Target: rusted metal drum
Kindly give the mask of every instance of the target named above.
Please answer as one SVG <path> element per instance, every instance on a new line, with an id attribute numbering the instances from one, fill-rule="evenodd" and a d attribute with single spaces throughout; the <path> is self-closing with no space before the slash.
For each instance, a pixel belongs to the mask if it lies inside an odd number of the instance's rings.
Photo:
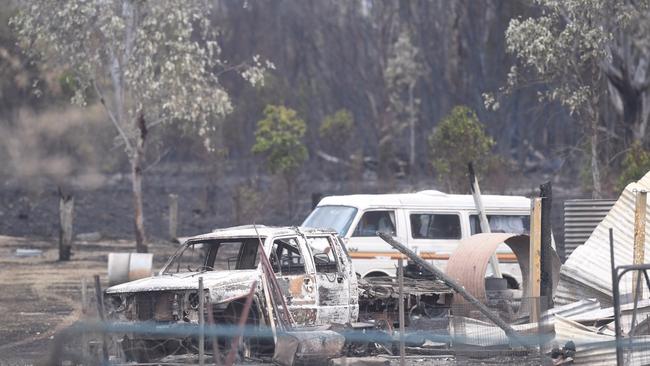
<path id="1" fill-rule="evenodd" d="M 486 299 L 485 277 L 490 258 L 496 251 L 500 244 L 504 243 L 511 248 L 517 259 L 522 275 L 522 297 L 530 296 L 528 291 L 529 287 L 529 267 L 530 237 L 525 235 L 502 233 L 484 233 L 474 235 L 462 240 L 447 262 L 446 273 L 454 279 L 475 297 L 482 300 Z M 560 260 L 554 250 L 551 260 L 552 271 L 551 275 L 554 290 L 559 279 Z M 467 303 L 462 296 L 453 296 L 453 304 L 462 304 Z M 526 306 L 521 306 L 520 313 L 524 310 Z"/>
<path id="2" fill-rule="evenodd" d="M 109 253 L 108 258 L 108 280 L 110 285 L 120 284 L 142 278 L 152 276 L 153 254 L 149 253 Z"/>

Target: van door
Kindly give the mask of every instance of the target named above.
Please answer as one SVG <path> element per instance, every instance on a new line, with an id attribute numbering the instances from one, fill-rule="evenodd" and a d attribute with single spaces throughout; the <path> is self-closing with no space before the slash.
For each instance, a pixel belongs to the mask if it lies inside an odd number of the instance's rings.
<path id="1" fill-rule="evenodd" d="M 336 243 L 333 243 L 331 236 L 315 236 L 306 238 L 309 249 L 311 253 L 315 269 L 315 276 L 317 292 L 318 318 L 316 323 L 321 324 L 334 323 L 343 324 L 350 322 L 350 275 L 346 270 L 346 265 L 342 263 L 340 253 L 337 253 L 336 247 Z"/>
<path id="2" fill-rule="evenodd" d="M 316 285 L 313 271 L 311 268 L 311 262 L 308 257 L 309 253 L 305 247 L 300 245 L 302 238 L 295 237 L 274 238 L 270 257 L 270 261 L 290 312 L 297 324 L 302 325 L 316 325 L 317 313 L 317 294 L 315 288 Z"/>
<path id="3" fill-rule="evenodd" d="M 395 260 L 397 253 L 395 249 L 376 235 L 377 231 L 388 233 L 393 236 L 404 242 L 406 237 L 404 228 L 403 219 L 399 209 L 371 209 L 363 212 L 360 216 L 347 241 L 347 247 L 353 260 L 355 260 L 355 268 L 362 277 L 385 274 L 392 275 L 395 273 Z"/>

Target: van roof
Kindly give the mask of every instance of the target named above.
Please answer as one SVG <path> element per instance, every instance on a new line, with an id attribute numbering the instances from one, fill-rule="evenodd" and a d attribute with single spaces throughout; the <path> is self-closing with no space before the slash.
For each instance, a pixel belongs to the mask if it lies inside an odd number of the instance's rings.
<path id="1" fill-rule="evenodd" d="M 447 194 L 436 190 L 427 190 L 414 193 L 382 194 L 362 194 L 352 195 L 330 196 L 325 197 L 319 202 L 318 206 L 332 205 L 340 205 L 356 207 L 360 209 L 386 207 L 391 208 L 406 207 L 415 208 L 424 207 L 429 208 L 452 209 L 475 209 L 475 204 L 472 195 Z M 491 195 L 482 195 L 483 204 L 486 210 L 494 209 L 505 210 L 509 209 L 518 210 L 530 210 L 530 199 L 523 196 Z"/>

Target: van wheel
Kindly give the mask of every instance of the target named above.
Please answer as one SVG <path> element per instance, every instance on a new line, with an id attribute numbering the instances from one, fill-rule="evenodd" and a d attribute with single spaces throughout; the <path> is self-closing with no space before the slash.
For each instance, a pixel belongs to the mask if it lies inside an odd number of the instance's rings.
<path id="1" fill-rule="evenodd" d="M 518 281 L 514 278 L 510 276 L 506 275 L 504 275 L 503 278 L 505 278 L 507 282 L 507 288 L 513 290 L 515 290 L 520 289 L 520 285 Z"/>
<path id="2" fill-rule="evenodd" d="M 376 272 L 371 272 L 365 275 L 364 278 L 382 277 L 388 277 L 390 276 L 383 272 L 374 271 Z"/>

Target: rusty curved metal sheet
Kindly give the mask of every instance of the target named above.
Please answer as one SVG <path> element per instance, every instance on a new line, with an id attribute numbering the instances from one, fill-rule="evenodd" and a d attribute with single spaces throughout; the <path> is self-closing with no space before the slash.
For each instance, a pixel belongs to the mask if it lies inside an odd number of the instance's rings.
<path id="1" fill-rule="evenodd" d="M 485 276 L 491 255 L 495 253 L 499 245 L 503 243 L 509 246 L 517 258 L 522 274 L 522 284 L 523 296 L 527 296 L 529 286 L 528 282 L 529 272 L 529 236 L 509 233 L 483 233 L 474 235 L 462 240 L 456 249 L 451 255 L 447 264 L 446 273 L 460 283 L 466 290 L 479 299 L 486 299 Z M 552 277 L 553 288 L 556 289 L 561 264 L 558 255 L 553 251 L 552 266 L 553 270 Z M 454 296 L 453 303 L 458 304 L 466 303 L 465 299 L 460 296 Z"/>

